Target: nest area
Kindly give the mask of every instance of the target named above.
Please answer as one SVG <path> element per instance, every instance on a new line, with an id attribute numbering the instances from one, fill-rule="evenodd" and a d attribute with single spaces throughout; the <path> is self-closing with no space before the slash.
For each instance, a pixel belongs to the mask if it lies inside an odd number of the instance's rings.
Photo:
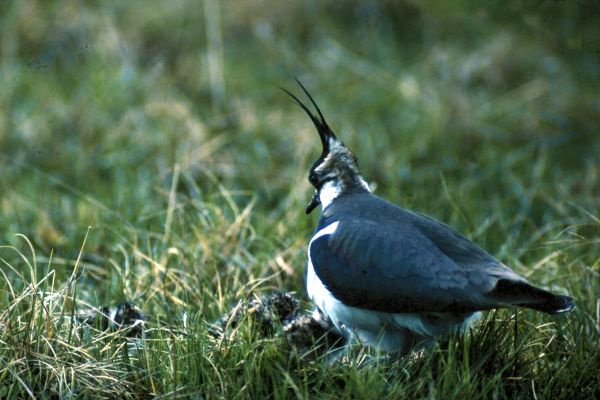
<path id="1" fill-rule="evenodd" d="M 209 324 L 208 332 L 213 339 L 227 339 L 240 327 L 241 322 L 248 320 L 261 337 L 283 337 L 289 346 L 290 351 L 299 354 L 313 353 L 317 355 L 330 353 L 340 349 L 346 344 L 346 339 L 336 330 L 331 321 L 316 309 L 312 311 L 303 310 L 300 305 L 300 300 L 292 292 L 274 292 L 239 301 L 233 306 L 220 318 Z M 139 338 L 147 334 L 146 323 L 148 319 L 146 314 L 134 304 L 128 302 L 112 307 L 93 308 L 80 311 L 77 316 L 80 322 L 93 326 L 101 330 L 121 330 L 129 338 Z"/>

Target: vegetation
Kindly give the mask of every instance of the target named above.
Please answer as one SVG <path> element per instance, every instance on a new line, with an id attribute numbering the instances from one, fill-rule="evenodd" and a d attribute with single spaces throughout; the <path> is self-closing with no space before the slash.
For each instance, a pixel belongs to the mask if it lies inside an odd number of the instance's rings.
<path id="1" fill-rule="evenodd" d="M 0 282 L 0 398 L 118 397 L 273 398 L 600 398 L 600 340 L 600 102 L 600 12 L 597 1 L 518 2 L 270 1 L 95 2 L 14 0 L 0 4 Z M 419 210 L 447 222 L 538 285 L 576 297 L 576 311 L 555 317 L 528 311 L 506 310 L 489 313 L 474 331 L 428 353 L 391 360 L 357 344 L 340 363 L 293 353 L 280 336 L 263 337 L 248 319 L 228 337 L 215 341 L 207 327 L 240 299 L 275 290 L 292 290 L 304 297 L 305 248 L 319 213 L 303 214 L 312 192 L 305 175 L 320 152 L 320 142 L 308 119 L 276 86 L 296 91 L 296 75 L 313 92 L 335 132 L 358 156 L 361 169 L 378 194 L 404 207 Z M 81 324 L 71 317 L 82 308 L 133 302 L 150 316 L 143 340 Z"/>

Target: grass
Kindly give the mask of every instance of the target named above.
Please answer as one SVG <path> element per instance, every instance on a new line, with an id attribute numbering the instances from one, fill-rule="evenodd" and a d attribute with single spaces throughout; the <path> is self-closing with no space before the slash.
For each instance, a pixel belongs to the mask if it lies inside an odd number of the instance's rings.
<path id="1" fill-rule="evenodd" d="M 599 101 L 599 11 L 595 2 L 543 2 L 530 5 L 517 2 L 419 2 L 222 2 L 216 8 L 189 1 L 157 2 L 140 7 L 134 4 L 4 1 L 1 9 L 0 176 L 0 397 L 243 398 L 600 398 L 600 256 Z M 335 132 L 358 156 L 361 170 L 378 194 L 402 206 L 427 213 L 455 227 L 535 283 L 574 296 L 578 308 L 568 315 L 553 317 L 528 311 L 504 310 L 489 314 L 472 332 L 426 354 L 385 361 L 373 351 L 356 345 L 340 363 L 292 356 L 282 337 L 262 337 L 248 319 L 226 340 L 214 341 L 207 326 L 240 299 L 274 290 L 292 290 L 304 297 L 305 248 L 318 216 L 303 214 L 312 192 L 305 177 L 321 146 L 308 120 L 276 86 L 294 89 L 295 75 L 313 92 Z M 150 318 L 143 344 L 118 332 L 81 325 L 71 317 L 80 308 L 126 302 L 136 303 Z"/>

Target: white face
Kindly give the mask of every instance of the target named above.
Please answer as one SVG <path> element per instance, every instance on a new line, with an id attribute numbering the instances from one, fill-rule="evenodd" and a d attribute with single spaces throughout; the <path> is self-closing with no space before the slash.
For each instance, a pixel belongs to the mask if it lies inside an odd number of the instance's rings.
<path id="1" fill-rule="evenodd" d="M 324 184 L 319 192 L 319 199 L 323 210 L 336 199 L 341 193 L 342 189 L 339 181 L 333 180 L 334 181 L 329 181 Z M 368 183 L 360 176 L 360 182 L 367 191 L 371 192 Z"/>
<path id="2" fill-rule="evenodd" d="M 339 182 L 334 180 L 335 181 L 329 181 L 324 184 L 319 192 L 319 198 L 322 208 L 325 209 L 328 205 L 332 203 L 334 199 L 338 197 L 341 191 L 339 184 Z"/>

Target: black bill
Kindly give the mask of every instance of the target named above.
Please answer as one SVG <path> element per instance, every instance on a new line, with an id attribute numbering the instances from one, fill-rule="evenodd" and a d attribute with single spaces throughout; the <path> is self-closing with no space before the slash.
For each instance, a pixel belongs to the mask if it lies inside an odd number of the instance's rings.
<path id="1" fill-rule="evenodd" d="M 312 212 L 319 204 L 320 206 L 320 200 L 318 195 L 318 191 L 315 191 L 315 192 L 308 205 L 306 210 L 306 214 L 308 214 Z"/>

